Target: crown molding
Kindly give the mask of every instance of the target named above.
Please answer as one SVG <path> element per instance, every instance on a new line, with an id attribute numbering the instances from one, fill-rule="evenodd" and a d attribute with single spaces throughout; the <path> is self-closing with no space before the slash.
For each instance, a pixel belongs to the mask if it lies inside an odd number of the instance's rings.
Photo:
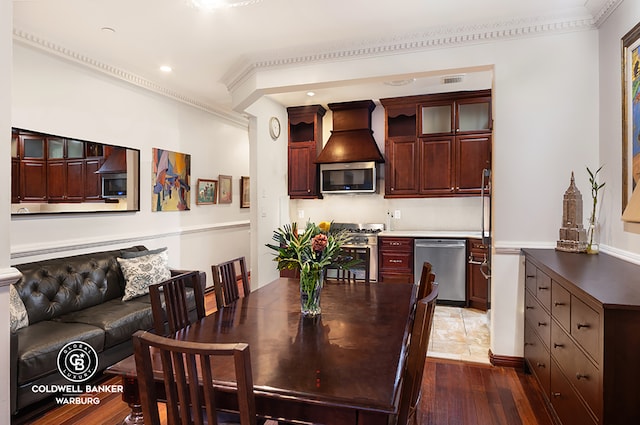
<path id="1" fill-rule="evenodd" d="M 206 112 L 242 128 L 248 128 L 248 119 L 233 111 L 224 109 L 218 106 L 212 105 L 197 99 L 162 86 L 154 82 L 124 70 L 96 60 L 88 56 L 74 51 L 46 40 L 14 27 L 13 32 L 13 40 L 53 55 L 78 64 L 114 78 L 147 90 Z"/>
<path id="2" fill-rule="evenodd" d="M 435 27 L 420 33 L 412 33 L 374 40 L 367 40 L 343 45 L 319 46 L 315 52 L 307 48 L 303 50 L 291 50 L 279 52 L 270 52 L 271 56 L 255 57 L 246 59 L 235 67 L 234 72 L 227 73 L 223 82 L 231 93 L 259 70 L 324 62 L 330 62 L 386 56 L 492 42 L 545 35 L 595 29 L 594 19 L 589 15 L 565 17 L 552 17 L 546 16 L 517 18 L 503 21 L 454 26 Z M 612 10 L 623 0 L 609 0 L 606 9 Z"/>
<path id="3" fill-rule="evenodd" d="M 624 0 L 591 0 L 586 3 L 589 8 L 591 2 L 596 2 L 597 4 L 595 6 L 596 10 L 593 10 L 593 17 L 595 25 L 599 28 L 613 12 Z M 604 4 L 598 9 L 597 6 L 602 3 Z"/>

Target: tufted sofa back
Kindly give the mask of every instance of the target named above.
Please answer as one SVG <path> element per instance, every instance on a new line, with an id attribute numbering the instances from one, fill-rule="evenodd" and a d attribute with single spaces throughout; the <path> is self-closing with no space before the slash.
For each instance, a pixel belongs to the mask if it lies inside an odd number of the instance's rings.
<path id="1" fill-rule="evenodd" d="M 30 324 L 52 319 L 58 316 L 99 304 L 111 299 L 123 296 L 125 284 L 123 275 L 116 258 L 124 251 L 138 251 L 145 250 L 145 246 L 137 246 L 126 249 L 93 253 L 46 260 L 13 266 L 21 272 L 22 276 L 15 286 L 26 308 Z"/>

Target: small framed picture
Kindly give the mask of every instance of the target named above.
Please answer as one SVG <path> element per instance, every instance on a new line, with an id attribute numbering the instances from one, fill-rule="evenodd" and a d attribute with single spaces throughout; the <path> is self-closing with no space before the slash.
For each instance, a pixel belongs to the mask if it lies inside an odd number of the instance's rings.
<path id="1" fill-rule="evenodd" d="M 217 203 L 218 187 L 218 181 L 209 179 L 197 179 L 197 186 L 196 205 L 202 205 L 215 204 Z"/>
<path id="2" fill-rule="evenodd" d="M 250 208 L 250 177 L 246 176 L 241 176 L 241 197 L 240 208 Z"/>
<path id="3" fill-rule="evenodd" d="M 221 204 L 227 204 L 232 202 L 232 177 L 227 175 L 219 175 L 218 181 L 219 187 L 219 197 L 218 202 Z"/>

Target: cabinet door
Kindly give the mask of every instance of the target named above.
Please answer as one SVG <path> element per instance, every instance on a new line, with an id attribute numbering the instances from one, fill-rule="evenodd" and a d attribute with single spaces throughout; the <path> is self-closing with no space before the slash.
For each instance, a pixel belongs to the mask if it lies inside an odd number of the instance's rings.
<path id="1" fill-rule="evenodd" d="M 17 158 L 12 158 L 11 163 L 11 202 L 16 203 L 20 202 L 20 162 Z"/>
<path id="2" fill-rule="evenodd" d="M 66 165 L 65 161 L 49 161 L 47 164 L 47 195 L 49 201 L 62 201 L 65 199 L 66 191 Z"/>
<path id="3" fill-rule="evenodd" d="M 316 179 L 315 172 L 317 165 L 313 163 L 315 156 L 315 148 L 308 143 L 292 143 L 289 148 L 288 171 L 289 195 L 293 197 L 310 197 L 316 195 L 315 185 Z"/>
<path id="4" fill-rule="evenodd" d="M 490 131 L 492 126 L 491 111 L 491 97 L 478 97 L 480 98 L 460 99 L 456 102 L 457 109 L 456 112 L 456 133 L 475 132 L 486 132 Z"/>
<path id="5" fill-rule="evenodd" d="M 36 159 L 45 160 L 45 138 L 41 136 L 26 134 L 20 136 L 20 157 L 23 159 Z"/>
<path id="6" fill-rule="evenodd" d="M 489 135 L 471 135 L 467 136 L 457 136 L 456 163 L 456 192 L 467 194 L 475 193 L 479 194 L 481 190 L 483 170 L 490 168 L 491 150 L 491 139 Z"/>
<path id="7" fill-rule="evenodd" d="M 23 160 L 20 165 L 21 193 L 21 201 L 46 201 L 47 197 L 47 176 L 46 163 L 43 161 L 31 161 Z"/>
<path id="8" fill-rule="evenodd" d="M 419 190 L 421 194 L 450 194 L 454 192 L 453 175 L 453 147 L 454 136 L 447 136 L 443 137 L 420 138 L 420 156 L 419 167 L 420 185 Z"/>
<path id="9" fill-rule="evenodd" d="M 85 165 L 83 160 L 77 160 L 73 161 L 66 161 L 66 194 L 65 198 L 67 201 L 80 202 L 84 200 L 85 176 Z"/>
<path id="10" fill-rule="evenodd" d="M 427 104 L 420 105 L 421 117 L 419 130 L 421 135 L 446 134 L 452 134 L 454 131 L 454 102 L 450 101 L 442 101 L 438 102 L 431 102 Z"/>
<path id="11" fill-rule="evenodd" d="M 481 263 L 486 260 L 487 252 L 486 246 L 482 244 L 480 240 L 470 240 L 470 249 L 467 280 L 468 284 L 468 295 L 469 307 L 478 309 L 484 311 L 488 310 L 489 300 L 489 282 L 482 273 L 481 268 Z"/>
<path id="12" fill-rule="evenodd" d="M 85 163 L 84 184 L 84 194 L 85 200 L 97 200 L 101 199 L 101 178 L 100 174 L 95 173 L 101 166 L 103 161 L 100 159 L 87 159 Z"/>
<path id="13" fill-rule="evenodd" d="M 387 144 L 386 185 L 386 195 L 404 195 L 415 194 L 418 192 L 417 177 L 417 145 L 414 137 L 397 137 L 399 138 L 390 139 Z"/>

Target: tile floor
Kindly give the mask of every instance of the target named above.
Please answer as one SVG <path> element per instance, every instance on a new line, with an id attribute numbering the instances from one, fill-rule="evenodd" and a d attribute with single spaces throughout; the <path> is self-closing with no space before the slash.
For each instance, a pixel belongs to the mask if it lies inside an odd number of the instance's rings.
<path id="1" fill-rule="evenodd" d="M 490 341 L 489 326 L 489 313 L 473 309 L 443 306 L 437 305 L 435 312 L 427 355 L 433 357 L 489 364 L 488 354 Z"/>

